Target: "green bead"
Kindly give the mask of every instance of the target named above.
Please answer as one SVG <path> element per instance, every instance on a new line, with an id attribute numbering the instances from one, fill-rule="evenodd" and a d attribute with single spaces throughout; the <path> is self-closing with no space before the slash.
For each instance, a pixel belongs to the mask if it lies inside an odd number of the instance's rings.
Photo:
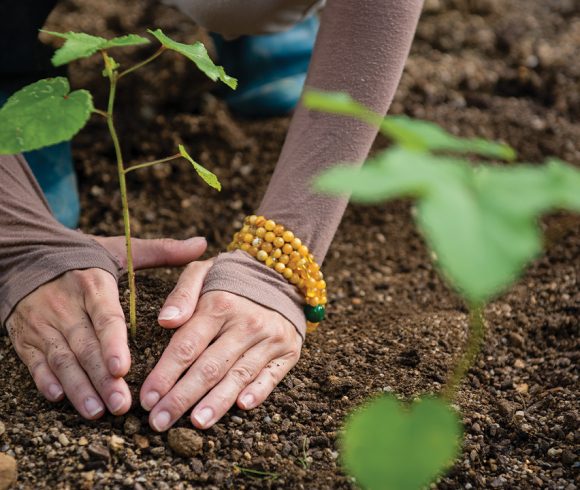
<path id="1" fill-rule="evenodd" d="M 304 310 L 305 315 L 307 320 L 313 323 L 317 323 L 323 320 L 325 316 L 325 308 L 322 304 L 314 307 L 310 305 L 305 305 Z"/>

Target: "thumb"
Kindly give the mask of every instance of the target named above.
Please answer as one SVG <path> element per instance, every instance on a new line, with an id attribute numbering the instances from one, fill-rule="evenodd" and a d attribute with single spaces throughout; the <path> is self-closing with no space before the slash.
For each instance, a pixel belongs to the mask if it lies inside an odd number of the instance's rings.
<path id="1" fill-rule="evenodd" d="M 205 237 L 196 237 L 185 240 L 164 239 L 131 239 L 133 261 L 135 269 L 142 269 L 169 266 L 180 266 L 185 265 L 199 258 L 205 251 L 207 247 L 207 243 Z M 102 246 L 118 260 L 122 269 L 126 270 L 127 262 L 126 257 L 125 240 L 124 236 L 108 237 L 91 236 Z"/>

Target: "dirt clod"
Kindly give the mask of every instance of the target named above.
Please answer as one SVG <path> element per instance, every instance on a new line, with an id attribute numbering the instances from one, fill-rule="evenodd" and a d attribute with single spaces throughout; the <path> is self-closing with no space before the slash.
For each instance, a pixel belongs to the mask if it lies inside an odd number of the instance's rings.
<path id="1" fill-rule="evenodd" d="M 16 482 L 17 478 L 17 463 L 15 459 L 11 456 L 1 453 L 0 454 L 0 490 L 6 490 L 12 486 Z"/>
<path id="2" fill-rule="evenodd" d="M 170 448 L 179 455 L 185 457 L 193 457 L 201 452 L 203 445 L 203 438 L 194 430 L 186 428 L 175 428 L 168 431 L 168 443 Z"/>

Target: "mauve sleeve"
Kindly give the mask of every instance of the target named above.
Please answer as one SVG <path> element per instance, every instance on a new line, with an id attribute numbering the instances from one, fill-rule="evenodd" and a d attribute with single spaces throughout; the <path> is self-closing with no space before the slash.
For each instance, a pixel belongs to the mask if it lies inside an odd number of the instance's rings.
<path id="1" fill-rule="evenodd" d="M 306 83 L 307 87 L 330 91 L 344 91 L 378 113 L 386 114 L 399 82 L 410 48 L 422 6 L 422 0 L 330 0 L 322 14 L 321 25 Z M 326 196 L 311 192 L 311 182 L 314 176 L 337 163 L 350 162 L 354 165 L 361 164 L 366 157 L 377 133 L 377 129 L 350 118 L 314 112 L 299 106 L 294 115 L 277 165 L 265 195 L 257 212 L 283 225 L 294 232 L 310 249 L 319 263 L 323 261 L 347 205 L 347 199 Z M 218 256 L 205 281 L 203 292 L 222 290 L 242 296 L 282 314 L 304 335 L 305 319 L 302 310 L 303 301 L 296 289 L 281 276 L 244 252 L 237 250 Z"/>
<path id="2" fill-rule="evenodd" d="M 95 241 L 80 232 L 66 228 L 54 218 L 39 186 L 22 156 L 0 156 L 0 326 L 4 324 L 19 301 L 39 287 L 70 270 L 78 269 L 101 268 L 117 278 L 121 270 L 114 257 Z"/>

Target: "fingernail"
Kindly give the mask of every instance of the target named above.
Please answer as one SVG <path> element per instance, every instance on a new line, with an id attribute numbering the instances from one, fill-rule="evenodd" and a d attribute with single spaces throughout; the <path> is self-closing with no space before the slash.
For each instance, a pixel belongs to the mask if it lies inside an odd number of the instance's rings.
<path id="1" fill-rule="evenodd" d="M 241 399 L 241 403 L 243 407 L 247 409 L 252 408 L 255 402 L 255 398 L 254 395 L 250 394 L 245 394 Z"/>
<path id="2" fill-rule="evenodd" d="M 142 405 L 143 409 L 149 411 L 156 405 L 160 398 L 160 394 L 154 391 L 152 391 L 147 393 L 144 397 L 141 405 Z"/>
<path id="3" fill-rule="evenodd" d="M 109 361 L 109 370 L 112 375 L 116 376 L 120 369 L 120 359 L 117 357 L 112 357 Z"/>
<path id="4" fill-rule="evenodd" d="M 198 423 L 199 425 L 204 426 L 213 418 L 213 410 L 209 407 L 205 407 L 195 414 L 193 417 Z"/>
<path id="5" fill-rule="evenodd" d="M 170 414 L 166 411 L 161 411 L 154 417 L 151 424 L 156 431 L 160 432 L 165 430 L 169 425 L 171 418 Z"/>
<path id="6" fill-rule="evenodd" d="M 84 404 L 87 411 L 90 416 L 95 416 L 103 411 L 104 409 L 100 402 L 96 399 L 92 397 L 90 397 L 86 399 Z"/>
<path id="7" fill-rule="evenodd" d="M 124 396 L 120 393 L 119 392 L 115 392 L 110 396 L 108 406 L 109 406 L 109 410 L 113 413 L 117 412 L 122 406 L 124 404 L 125 400 Z"/>
<path id="8" fill-rule="evenodd" d="M 159 315 L 158 320 L 171 320 L 177 317 L 180 313 L 180 309 L 174 306 L 169 306 L 162 309 Z"/>
<path id="9" fill-rule="evenodd" d="M 51 384 L 48 389 L 49 394 L 52 399 L 55 400 L 59 399 L 62 396 L 63 392 L 62 388 L 59 385 L 55 384 Z"/>
<path id="10" fill-rule="evenodd" d="M 207 239 L 204 237 L 194 237 L 186 240 L 187 243 L 190 244 L 203 244 L 207 243 Z"/>

